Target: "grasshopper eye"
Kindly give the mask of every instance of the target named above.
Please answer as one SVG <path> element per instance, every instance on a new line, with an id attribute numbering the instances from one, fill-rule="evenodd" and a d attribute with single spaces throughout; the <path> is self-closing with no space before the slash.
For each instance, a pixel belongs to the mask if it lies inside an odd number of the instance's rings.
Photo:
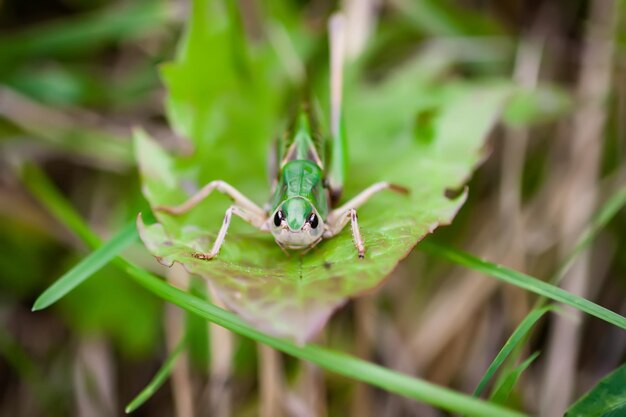
<path id="1" fill-rule="evenodd" d="M 273 221 L 275 226 L 278 227 L 280 226 L 284 218 L 284 214 L 282 210 L 278 210 L 275 215 Z"/>
<path id="2" fill-rule="evenodd" d="M 319 223 L 318 216 L 314 213 L 312 213 L 307 220 L 307 221 L 311 226 L 312 229 L 316 229 Z"/>

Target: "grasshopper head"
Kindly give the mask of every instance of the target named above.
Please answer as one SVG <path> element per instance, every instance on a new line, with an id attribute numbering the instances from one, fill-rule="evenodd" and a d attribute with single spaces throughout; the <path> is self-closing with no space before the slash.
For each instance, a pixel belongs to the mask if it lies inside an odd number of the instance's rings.
<path id="1" fill-rule="evenodd" d="M 321 239 L 324 228 L 324 223 L 313 205 L 308 199 L 301 197 L 293 197 L 283 202 L 276 210 L 272 216 L 271 225 L 271 231 L 278 243 L 282 246 L 289 249 L 304 249 L 313 246 Z"/>

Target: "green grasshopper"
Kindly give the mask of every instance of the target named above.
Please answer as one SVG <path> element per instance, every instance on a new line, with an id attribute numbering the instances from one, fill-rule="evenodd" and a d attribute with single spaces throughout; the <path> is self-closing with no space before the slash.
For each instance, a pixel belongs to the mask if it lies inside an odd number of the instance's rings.
<path id="1" fill-rule="evenodd" d="M 357 209 L 376 193 L 386 189 L 402 193 L 409 193 L 406 188 L 386 182 L 375 183 L 341 206 L 335 206 L 341 195 L 347 166 L 346 141 L 342 118 L 342 94 L 344 47 L 344 25 L 342 16 L 338 14 L 329 19 L 330 60 L 330 113 L 330 138 L 320 138 L 315 132 L 315 124 L 311 109 L 306 105 L 301 106 L 290 132 L 279 140 L 277 150 L 279 163 L 276 168 L 271 201 L 264 210 L 231 185 L 221 180 L 211 181 L 184 203 L 174 207 L 159 206 L 155 209 L 175 216 L 189 211 L 215 190 L 228 196 L 235 202 L 226 211 L 221 229 L 209 253 L 193 253 L 194 258 L 209 260 L 217 256 L 226 236 L 233 214 L 238 216 L 261 231 L 271 232 L 279 246 L 284 249 L 307 251 L 324 239 L 329 239 L 341 232 L 350 221 L 355 248 L 361 260 L 365 255 L 365 246 L 360 231 L 357 218 Z M 330 145 L 330 160 L 326 160 L 324 150 Z"/>

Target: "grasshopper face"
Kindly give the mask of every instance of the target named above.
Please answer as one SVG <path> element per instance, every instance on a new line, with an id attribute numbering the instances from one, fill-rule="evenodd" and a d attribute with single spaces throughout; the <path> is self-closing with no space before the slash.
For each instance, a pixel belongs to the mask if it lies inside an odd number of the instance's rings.
<path id="1" fill-rule="evenodd" d="M 275 239 L 282 247 L 290 249 L 305 249 L 313 246 L 321 240 L 324 229 L 324 222 L 313 205 L 308 199 L 301 197 L 292 197 L 283 202 L 275 211 L 271 219 L 271 231 Z"/>

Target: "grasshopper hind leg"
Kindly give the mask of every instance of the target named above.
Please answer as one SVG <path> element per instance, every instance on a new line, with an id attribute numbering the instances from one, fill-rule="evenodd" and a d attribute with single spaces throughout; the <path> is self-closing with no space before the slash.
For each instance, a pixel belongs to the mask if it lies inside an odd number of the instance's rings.
<path id="1" fill-rule="evenodd" d="M 215 190 L 228 196 L 238 206 L 258 216 L 263 216 L 265 211 L 249 199 L 233 186 L 221 180 L 216 180 L 208 183 L 186 201 L 177 206 L 157 206 L 154 210 L 177 216 L 188 212 L 209 196 Z"/>

